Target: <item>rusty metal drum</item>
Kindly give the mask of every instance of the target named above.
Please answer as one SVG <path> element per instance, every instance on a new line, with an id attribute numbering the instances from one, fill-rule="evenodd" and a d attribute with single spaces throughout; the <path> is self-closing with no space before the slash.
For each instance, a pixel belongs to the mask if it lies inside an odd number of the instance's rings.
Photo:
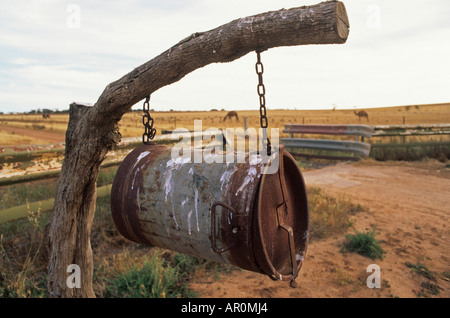
<path id="1" fill-rule="evenodd" d="M 116 173 L 111 192 L 111 209 L 114 223 L 121 234 L 132 241 L 168 249 L 218 262 L 230 264 L 252 271 L 268 275 L 275 280 L 291 281 L 293 288 L 306 253 L 308 238 L 308 207 L 304 181 L 295 159 L 281 147 L 266 162 L 257 154 L 246 153 L 243 160 L 224 163 L 196 163 L 189 158 L 177 157 L 173 159 L 172 148 L 164 145 L 151 144 L 141 146 L 132 151 L 124 160 Z M 266 173 L 275 160 L 279 166 L 275 173 Z M 225 152 L 216 152 L 208 156 L 227 156 Z"/>

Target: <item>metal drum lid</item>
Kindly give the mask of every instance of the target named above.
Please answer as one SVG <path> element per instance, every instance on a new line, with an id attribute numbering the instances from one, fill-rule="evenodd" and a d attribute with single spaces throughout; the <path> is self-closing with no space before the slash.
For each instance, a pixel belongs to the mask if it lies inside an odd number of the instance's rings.
<path id="1" fill-rule="evenodd" d="M 306 253 L 308 237 L 308 208 L 305 184 L 297 163 L 293 157 L 281 147 L 278 154 L 279 168 L 277 172 L 272 174 L 263 174 L 258 195 L 258 202 L 253 221 L 253 230 L 254 253 L 256 261 L 262 272 L 268 275 L 275 280 L 291 281 L 291 286 L 296 287 L 295 281 L 303 262 Z"/>

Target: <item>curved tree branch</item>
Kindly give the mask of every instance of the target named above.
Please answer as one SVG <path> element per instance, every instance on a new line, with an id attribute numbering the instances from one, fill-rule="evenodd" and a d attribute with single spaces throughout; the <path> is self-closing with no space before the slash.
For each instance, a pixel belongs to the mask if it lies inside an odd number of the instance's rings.
<path id="1" fill-rule="evenodd" d="M 337 1 L 328 1 L 316 5 L 270 12 L 235 20 L 207 32 L 195 33 L 183 40 L 153 59 L 138 67 L 118 80 L 107 86 L 93 107 L 71 104 L 69 125 L 66 134 L 66 145 L 65 158 L 59 179 L 54 208 L 46 230 L 49 259 L 49 268 L 47 290 L 50 297 L 95 297 L 92 287 L 93 264 L 90 237 L 95 207 L 96 184 L 99 168 L 107 153 L 121 138 L 118 128 L 118 122 L 127 111 L 135 104 L 162 87 L 176 82 L 192 71 L 213 63 L 233 61 L 252 51 L 269 49 L 275 47 L 314 44 L 336 44 L 345 43 L 349 32 L 349 23 L 344 5 Z M 68 288 L 66 281 L 69 274 L 66 267 L 71 264 L 78 264 L 81 269 L 81 288 Z"/>
<path id="2" fill-rule="evenodd" d="M 99 100 L 100 104 L 104 105 L 112 112 L 121 112 L 126 111 L 133 105 L 161 87 L 171 84 L 179 80 L 192 71 L 212 63 L 229 62 L 239 58 L 248 53 L 260 49 L 266 49 L 283 46 L 292 46 L 312 44 L 336 44 L 345 43 L 349 32 L 349 24 L 344 5 L 340 2 L 331 1 L 311 6 L 269 12 L 232 21 L 207 32 L 195 33 L 180 42 L 158 56 L 135 69 L 118 80 L 108 85 Z"/>

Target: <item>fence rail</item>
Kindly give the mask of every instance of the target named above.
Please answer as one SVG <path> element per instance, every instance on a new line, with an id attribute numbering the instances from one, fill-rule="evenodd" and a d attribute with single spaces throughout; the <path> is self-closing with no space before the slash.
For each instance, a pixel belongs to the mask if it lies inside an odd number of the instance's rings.
<path id="1" fill-rule="evenodd" d="M 6 223 L 12 221 L 28 217 L 29 216 L 35 214 L 49 211 L 53 209 L 54 202 L 53 198 L 49 199 L 13 207 L 4 210 L 0 210 L 0 224 Z M 97 197 L 104 197 L 110 195 L 112 185 L 107 185 L 101 186 L 97 188 Z"/>
<path id="2" fill-rule="evenodd" d="M 300 148 L 321 150 L 349 152 L 363 156 L 368 156 L 370 152 L 371 145 L 363 142 L 347 141 L 334 140 L 316 139 L 290 138 L 282 138 L 281 143 L 287 147 Z"/>
<path id="3" fill-rule="evenodd" d="M 411 125 L 378 125 L 374 126 L 364 125 L 316 125 L 286 124 L 283 132 L 289 134 L 291 138 L 281 138 L 281 142 L 286 146 L 292 148 L 347 152 L 364 156 L 369 156 L 371 149 L 378 148 L 388 148 L 432 146 L 446 146 L 450 147 L 450 141 L 435 141 L 431 140 L 416 142 L 418 141 L 406 142 L 407 136 L 439 136 L 450 135 L 450 124 L 433 124 Z M 313 134 L 336 135 L 352 135 L 356 136 L 355 141 L 348 141 L 321 139 L 309 139 L 294 138 L 294 134 Z M 402 137 L 402 142 L 396 143 L 391 142 L 387 143 L 374 142 L 373 138 L 380 137 L 398 137 Z M 340 158 L 332 155 L 327 155 L 297 154 L 301 156 L 323 158 L 337 159 Z M 372 138 L 370 143 L 363 142 L 365 138 Z M 340 157 L 345 160 L 351 159 L 348 157 Z"/>
<path id="4" fill-rule="evenodd" d="M 299 133 L 304 134 L 315 134 L 338 135 L 352 135 L 370 138 L 374 132 L 374 127 L 367 125 L 313 125 L 291 124 L 286 124 L 283 133 L 295 134 Z"/>
<path id="5" fill-rule="evenodd" d="M 347 153 L 351 153 L 352 157 L 345 156 L 325 155 L 322 154 L 318 155 L 295 153 L 299 156 L 335 159 L 340 159 L 347 160 L 351 158 L 356 154 L 362 156 L 368 156 L 370 152 L 371 144 L 364 142 L 364 138 L 370 138 L 374 132 L 374 127 L 367 125 L 314 125 L 292 124 L 286 124 L 283 132 L 289 134 L 291 138 L 281 138 L 280 141 L 287 147 L 293 148 L 343 152 Z M 349 141 L 322 139 L 293 138 L 295 134 L 313 134 L 336 135 L 351 135 L 356 136 L 354 141 Z"/>
<path id="6" fill-rule="evenodd" d="M 426 125 L 378 125 L 374 126 L 374 132 L 372 137 L 402 136 L 420 136 L 443 135 L 450 135 L 450 124 L 430 124 Z"/>

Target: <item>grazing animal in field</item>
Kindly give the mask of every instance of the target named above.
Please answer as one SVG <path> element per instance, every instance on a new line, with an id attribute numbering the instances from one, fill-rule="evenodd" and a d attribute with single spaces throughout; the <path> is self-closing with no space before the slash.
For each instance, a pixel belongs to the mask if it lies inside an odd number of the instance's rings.
<path id="1" fill-rule="evenodd" d="M 355 115 L 357 115 L 359 118 L 359 120 L 361 123 L 361 119 L 362 117 L 366 117 L 368 123 L 369 121 L 369 117 L 367 112 L 363 110 L 359 111 L 354 111 Z"/>
<path id="2" fill-rule="evenodd" d="M 224 117 L 223 121 L 227 121 L 225 120 L 230 119 L 231 121 L 232 117 L 235 117 L 238 122 L 239 120 L 238 115 L 236 111 L 230 111 L 230 113 L 229 111 L 225 117 Z"/>
<path id="3" fill-rule="evenodd" d="M 42 115 L 44 119 L 50 118 L 50 114 L 48 113 L 43 113 L 43 115 Z"/>

